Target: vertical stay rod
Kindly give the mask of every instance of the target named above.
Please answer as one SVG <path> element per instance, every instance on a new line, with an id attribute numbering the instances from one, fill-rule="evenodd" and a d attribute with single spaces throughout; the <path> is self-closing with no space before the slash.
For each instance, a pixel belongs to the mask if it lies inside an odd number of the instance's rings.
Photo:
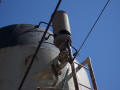
<path id="1" fill-rule="evenodd" d="M 71 66 L 72 74 L 75 87 L 75 90 L 79 90 L 79 88 L 77 78 L 75 68 L 73 61 L 72 54 L 69 42 L 68 41 L 68 46 L 69 58 L 69 62 Z"/>
<path id="2" fill-rule="evenodd" d="M 56 12 L 58 9 L 62 0 L 59 0 L 55 9 L 52 15 L 51 16 L 51 17 L 48 24 L 42 37 L 37 48 L 35 52 L 29 65 L 25 73 L 24 77 L 23 77 L 21 82 L 18 88 L 18 90 L 21 90 L 24 83 L 27 77 L 32 66 L 35 58 L 41 46 L 43 41 L 44 41 L 46 35 L 51 24 Z"/>
<path id="3" fill-rule="evenodd" d="M 75 68 L 74 63 L 70 63 L 71 66 L 73 79 L 75 87 L 75 90 L 79 90 L 79 88 L 77 78 Z"/>

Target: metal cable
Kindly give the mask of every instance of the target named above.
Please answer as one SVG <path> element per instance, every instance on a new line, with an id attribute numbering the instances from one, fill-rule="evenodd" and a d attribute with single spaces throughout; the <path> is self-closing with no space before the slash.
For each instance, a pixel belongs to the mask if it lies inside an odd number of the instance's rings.
<path id="1" fill-rule="evenodd" d="M 91 33 L 94 29 L 95 26 L 103 13 L 107 6 L 110 1 L 111 0 L 107 0 L 106 4 L 104 6 L 99 15 L 92 26 L 90 30 L 83 41 L 79 49 L 78 48 L 78 52 L 74 55 L 73 61 L 75 59 L 81 50 L 85 43 L 89 37 Z"/>
<path id="2" fill-rule="evenodd" d="M 51 24 L 56 12 L 58 9 L 62 0 L 59 0 L 55 9 L 52 15 L 51 16 L 51 17 L 48 24 L 42 37 L 36 50 L 34 54 L 28 67 L 23 78 L 22 79 L 22 80 L 18 88 L 18 90 L 21 90 L 24 83 L 27 77 L 32 66 L 35 58 L 42 44 L 42 43 L 44 40 L 48 30 Z"/>

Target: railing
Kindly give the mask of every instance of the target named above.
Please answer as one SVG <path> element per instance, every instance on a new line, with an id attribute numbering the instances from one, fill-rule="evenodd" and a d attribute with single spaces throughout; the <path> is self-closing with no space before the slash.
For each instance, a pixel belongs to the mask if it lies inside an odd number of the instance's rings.
<path id="1" fill-rule="evenodd" d="M 91 90 L 98 90 L 97 87 L 97 86 L 94 74 L 92 67 L 91 60 L 89 56 L 87 59 L 80 64 L 75 62 L 73 62 L 79 66 L 79 69 L 84 68 L 89 71 L 92 83 L 93 89 L 84 85 L 79 83 L 80 85 L 85 87 Z M 88 66 L 89 67 L 85 67 L 86 63 Z"/>

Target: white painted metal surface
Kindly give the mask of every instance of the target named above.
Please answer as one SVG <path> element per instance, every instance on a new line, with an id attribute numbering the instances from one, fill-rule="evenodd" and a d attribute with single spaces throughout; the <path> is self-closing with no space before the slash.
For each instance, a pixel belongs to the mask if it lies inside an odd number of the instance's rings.
<path id="1" fill-rule="evenodd" d="M 1 48 L 0 51 L 0 90 L 17 90 L 20 83 L 25 72 L 29 62 L 30 62 L 32 56 L 36 49 L 36 47 L 37 45 L 33 43 L 33 44 L 20 45 L 10 46 L 12 47 Z M 46 71 L 50 68 L 51 64 L 52 61 L 58 56 L 59 52 L 59 51 L 54 45 L 47 43 L 43 43 L 41 48 L 38 53 L 34 63 L 33 64 L 32 69 L 31 69 L 29 74 L 26 80 L 24 85 L 23 86 L 22 90 L 36 90 L 37 87 L 50 87 L 54 80 L 53 75 L 54 74 L 50 73 L 48 78 L 42 80 L 37 78 L 37 75 Z M 77 73 L 78 82 L 87 86 L 90 87 L 90 85 L 86 71 L 82 68 Z M 74 84 L 71 75 L 71 69 L 69 72 L 69 75 L 67 76 L 67 80 L 65 84 L 65 89 L 63 90 L 74 90 Z M 65 73 L 68 67 L 70 69 L 70 65 L 68 63 L 67 66 L 62 70 L 62 74 L 60 75 L 58 80 L 57 87 L 61 88 L 62 82 L 63 78 L 64 80 Z M 79 86 L 80 90 L 88 90 L 88 89 L 82 86 Z M 53 43 L 53 38 L 48 40 L 49 42 Z M 40 36 L 38 37 L 41 37 L 43 33 L 41 32 Z M 34 35 L 32 36 L 33 38 L 34 36 Z M 30 35 L 29 33 L 28 36 Z M 38 34 L 34 34 L 36 35 Z M 26 34 L 27 36 L 27 33 Z M 76 66 L 77 68 L 77 65 Z"/>
<path id="2" fill-rule="evenodd" d="M 67 32 L 71 33 L 70 28 L 70 26 L 68 16 L 66 12 L 64 11 L 57 11 L 55 16 L 53 20 L 53 29 L 54 29 L 53 33 L 56 34 L 60 34 L 58 33 L 62 30 L 69 31 Z"/>

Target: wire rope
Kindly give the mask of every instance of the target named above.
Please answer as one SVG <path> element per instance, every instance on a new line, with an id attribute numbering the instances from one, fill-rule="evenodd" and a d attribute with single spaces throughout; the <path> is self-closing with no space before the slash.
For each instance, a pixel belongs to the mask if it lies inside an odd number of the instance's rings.
<path id="1" fill-rule="evenodd" d="M 75 59 L 83 47 L 85 43 L 94 29 L 95 26 L 99 20 L 107 6 L 110 1 L 111 0 L 107 0 L 107 1 L 104 6 L 97 18 L 93 24 L 90 30 L 84 39 L 81 45 L 80 46 L 80 47 L 77 52 L 74 56 L 73 61 Z"/>
<path id="2" fill-rule="evenodd" d="M 21 82 L 20 83 L 19 88 L 18 86 L 18 90 L 21 90 L 24 83 L 29 73 L 34 61 L 37 54 L 42 44 L 42 43 L 44 40 L 48 30 L 51 24 L 56 12 L 58 9 L 62 0 L 59 0 L 57 4 L 55 9 L 54 10 L 53 14 L 52 14 L 48 24 L 42 37 L 36 50 L 34 54 L 28 67 L 23 77 Z"/>

